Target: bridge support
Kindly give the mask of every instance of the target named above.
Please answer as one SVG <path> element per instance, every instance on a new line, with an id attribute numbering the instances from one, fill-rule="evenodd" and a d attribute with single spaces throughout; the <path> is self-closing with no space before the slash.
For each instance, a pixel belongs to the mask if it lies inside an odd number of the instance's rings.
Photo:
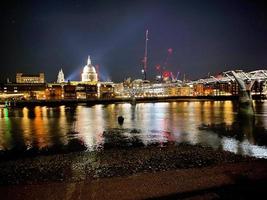
<path id="1" fill-rule="evenodd" d="M 135 96 L 131 96 L 131 102 L 129 102 L 133 105 L 137 104 L 136 103 L 136 99 Z"/>
<path id="2" fill-rule="evenodd" d="M 239 88 L 239 112 L 245 114 L 254 114 L 253 104 L 252 102 L 251 89 L 255 81 L 250 81 L 250 83 L 245 83 L 245 81 L 240 77 L 239 76 L 235 71 L 231 71 L 235 79 L 238 84 Z"/>

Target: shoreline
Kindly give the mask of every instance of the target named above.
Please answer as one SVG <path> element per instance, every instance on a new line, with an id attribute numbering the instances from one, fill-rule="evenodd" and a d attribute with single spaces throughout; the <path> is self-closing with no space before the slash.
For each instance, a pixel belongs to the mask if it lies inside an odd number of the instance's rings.
<path id="1" fill-rule="evenodd" d="M 213 148 L 199 145 L 193 145 L 186 143 L 168 143 L 145 146 L 113 147 L 94 151 L 79 151 L 60 154 L 44 155 L 7 160 L 3 160 L 0 164 L 0 185 L 27 184 L 31 184 L 37 182 L 56 181 L 63 182 L 83 181 L 89 179 L 93 179 L 132 175 L 137 173 L 148 172 L 156 172 L 177 169 L 199 168 L 232 163 L 249 162 L 263 159 L 239 155 L 221 150 L 214 150 Z"/>
<path id="2" fill-rule="evenodd" d="M 74 152 L 66 154 L 60 154 L 5 161 L 0 163 L 0 193 L 10 194 L 8 199 L 28 199 L 37 198 L 41 191 L 45 191 L 45 195 L 40 199 L 51 199 L 66 198 L 75 199 L 75 194 L 78 192 L 82 199 L 119 199 L 141 199 L 178 196 L 185 194 L 191 195 L 203 191 L 207 191 L 215 188 L 219 189 L 230 186 L 236 186 L 243 183 L 248 184 L 257 183 L 261 181 L 267 182 L 267 160 L 238 155 L 220 150 L 214 150 L 210 147 L 206 147 L 182 143 L 180 144 L 166 144 L 166 146 L 157 146 L 118 148 L 105 149 L 101 151 L 87 152 Z M 66 192 L 71 194 L 65 197 Z"/>
<path id="3" fill-rule="evenodd" d="M 209 167 L 202 169 L 193 169 L 171 170 L 154 173 L 141 173 L 130 176 L 105 178 L 95 180 L 74 182 L 70 183 L 59 182 L 41 183 L 29 185 L 17 185 L 0 187 L 0 194 L 6 194 L 6 199 L 51 199 L 78 199 L 92 199 L 111 200 L 124 199 L 128 200 L 145 199 L 255 199 L 259 194 L 266 195 L 265 188 L 267 181 L 267 163 L 259 162 L 251 163 L 243 163 L 227 164 L 219 166 Z"/>
<path id="4" fill-rule="evenodd" d="M 39 100 L 27 100 L 11 101 L 11 105 L 8 107 L 14 107 L 35 106 L 51 106 L 70 105 L 85 104 L 90 105 L 103 104 L 124 103 L 133 103 L 133 100 L 130 98 L 106 98 L 101 99 L 61 99 Z M 239 97 L 240 96 L 172 96 L 168 97 L 139 97 L 135 98 L 135 103 L 146 103 L 167 102 L 172 102 L 174 101 L 179 102 L 184 102 L 205 101 L 238 101 Z M 253 95 L 252 99 L 262 101 L 266 100 L 266 98 L 262 98 L 261 96 L 257 95 Z M 0 105 L 5 103 L 5 101 L 0 101 Z"/>
<path id="5" fill-rule="evenodd" d="M 90 105 L 101 104 L 124 103 L 131 103 L 134 101 L 130 98 L 110 98 L 106 99 L 66 99 L 44 100 L 21 100 L 13 102 L 10 102 L 13 104 L 9 107 L 37 106 L 50 106 L 67 105 L 86 104 Z M 220 101 L 237 100 L 240 98 L 237 96 L 173 96 L 169 97 L 147 97 L 143 98 L 141 97 L 135 98 L 135 102 L 138 103 L 146 103 L 165 102 L 180 101 L 184 102 L 193 101 Z M 0 100 L 0 104 L 4 104 L 5 102 Z"/>

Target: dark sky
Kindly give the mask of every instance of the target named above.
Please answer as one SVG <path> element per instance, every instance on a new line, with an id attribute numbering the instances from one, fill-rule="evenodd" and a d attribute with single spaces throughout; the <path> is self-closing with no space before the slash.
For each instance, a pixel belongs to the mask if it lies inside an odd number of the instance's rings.
<path id="1" fill-rule="evenodd" d="M 141 78 L 141 72 L 142 58 L 144 54 L 145 30 L 149 28 L 148 55 L 148 76 L 151 80 L 155 74 L 155 65 L 159 64 L 163 65 L 168 55 L 168 49 L 172 47 L 173 53 L 169 56 L 166 68 L 175 74 L 179 71 L 181 75 L 185 73 L 188 78 L 194 79 L 206 76 L 209 72 L 215 74 L 230 69 L 241 69 L 245 70 L 266 69 L 267 57 L 267 8 L 263 1 L 247 0 L 197 0 L 173 1 L 169 0 L 139 1 L 135 0 L 123 1 L 104 1 L 98 0 L 90 1 L 74 0 L 70 1 L 64 0 L 42 0 L 27 0 L 22 1 L 3 0 L 0 5 L 0 23 L 1 27 L 0 36 L 1 53 L 0 58 L 0 79 L 4 80 L 7 76 L 14 79 L 16 72 L 33 73 L 45 72 L 46 81 L 55 81 L 58 72 L 62 67 L 66 78 L 73 80 L 80 80 L 80 74 L 89 54 L 94 65 L 98 64 L 102 80 L 110 79 L 116 82 L 130 76 L 134 78 Z"/>

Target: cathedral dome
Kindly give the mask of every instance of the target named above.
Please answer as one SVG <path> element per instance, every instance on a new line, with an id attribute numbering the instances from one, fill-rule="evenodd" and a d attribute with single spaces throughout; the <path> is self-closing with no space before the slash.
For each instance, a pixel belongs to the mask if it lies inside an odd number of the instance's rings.
<path id="1" fill-rule="evenodd" d="M 92 65 L 87 66 L 89 65 L 85 65 L 84 70 L 83 68 L 83 73 L 96 73 L 95 67 Z"/>
<path id="2" fill-rule="evenodd" d="M 84 66 L 82 76 L 82 81 L 85 82 L 96 82 L 98 81 L 97 74 L 95 68 L 92 64 L 91 61 L 90 56 L 88 56 L 87 65 Z"/>
<path id="3" fill-rule="evenodd" d="M 96 73 L 95 67 L 91 65 L 89 68 L 89 71 L 87 72 L 92 73 Z"/>
<path id="4" fill-rule="evenodd" d="M 89 68 L 86 64 L 83 70 L 83 73 L 88 73 L 89 72 Z"/>

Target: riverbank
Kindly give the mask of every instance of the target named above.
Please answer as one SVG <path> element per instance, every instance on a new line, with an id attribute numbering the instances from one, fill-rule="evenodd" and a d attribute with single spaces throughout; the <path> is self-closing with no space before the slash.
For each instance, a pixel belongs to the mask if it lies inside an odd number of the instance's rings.
<path id="1" fill-rule="evenodd" d="M 61 99 L 39 100 L 22 100 L 10 101 L 10 106 L 13 107 L 35 106 L 51 106 L 70 105 L 85 104 L 89 105 L 102 104 L 123 103 L 133 103 L 133 99 L 131 98 L 103 98 L 101 99 Z M 164 102 L 181 101 L 185 102 L 190 101 L 229 101 L 227 100 L 235 101 L 239 99 L 239 96 L 169 96 L 167 97 L 136 97 L 134 101 L 136 103 L 142 103 L 153 102 L 151 103 L 160 102 Z M 257 95 L 253 95 L 251 99 L 261 101 L 266 100 L 266 96 Z M 4 100 L 0 100 L 0 104 L 4 105 L 5 101 Z"/>
<path id="2" fill-rule="evenodd" d="M 10 102 L 10 106 L 22 107 L 25 106 L 54 106 L 65 105 L 86 104 L 90 105 L 101 104 L 122 103 L 133 103 L 133 99 L 131 98 L 104 98 L 100 99 L 62 99 L 40 100 L 22 100 L 12 101 Z M 219 101 L 234 100 L 238 100 L 239 96 L 171 96 L 167 97 L 137 97 L 135 98 L 135 102 L 139 103 L 150 102 L 162 102 L 181 101 L 197 101 L 214 100 Z M 0 104 L 4 104 L 6 102 L 4 101 L 0 101 Z"/>
<path id="3" fill-rule="evenodd" d="M 142 199 L 168 196 L 173 195 L 180 195 L 186 193 L 190 194 L 199 191 L 207 190 L 246 183 L 247 184 L 267 180 L 267 161 L 238 155 L 197 145 L 183 144 L 166 144 L 164 145 L 141 146 L 118 148 L 110 148 L 99 151 L 89 152 L 75 152 L 67 154 L 43 156 L 6 161 L 0 163 L 0 194 L 4 193 L 9 194 L 8 199 L 36 199 L 37 197 L 41 199 L 64 199 L 69 198 L 73 199 L 79 194 L 82 198 L 80 199 L 119 199 Z M 44 195 L 40 197 L 40 190 Z"/>

